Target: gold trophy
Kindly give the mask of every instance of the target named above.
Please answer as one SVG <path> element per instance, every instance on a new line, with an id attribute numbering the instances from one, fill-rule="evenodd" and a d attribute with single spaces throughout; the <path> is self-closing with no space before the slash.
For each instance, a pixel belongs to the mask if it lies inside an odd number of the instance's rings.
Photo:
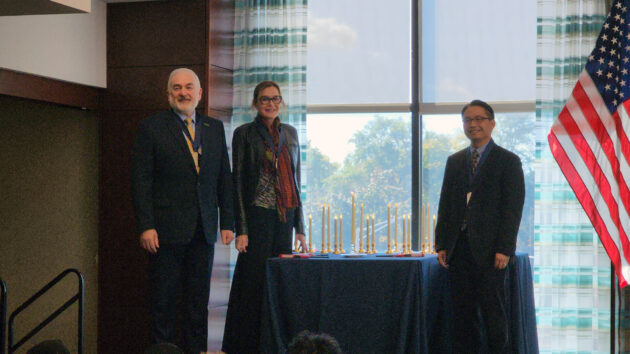
<path id="1" fill-rule="evenodd" d="M 371 253 L 376 255 L 377 251 L 375 247 L 375 214 L 372 214 L 372 222 L 371 226 L 372 238 L 372 242 L 371 240 L 372 246 Z"/>
<path id="2" fill-rule="evenodd" d="M 390 205 L 388 202 L 387 209 L 387 247 L 386 254 L 392 254 L 394 253 L 391 248 L 391 241 L 390 212 Z"/>
<path id="3" fill-rule="evenodd" d="M 364 249 L 363 238 L 363 204 L 361 204 L 360 219 L 359 238 L 360 246 L 359 253 L 366 253 L 366 250 Z"/>
<path id="4" fill-rule="evenodd" d="M 339 216 L 339 254 L 344 254 L 345 252 L 344 248 L 343 247 L 343 216 L 341 213 Z"/>

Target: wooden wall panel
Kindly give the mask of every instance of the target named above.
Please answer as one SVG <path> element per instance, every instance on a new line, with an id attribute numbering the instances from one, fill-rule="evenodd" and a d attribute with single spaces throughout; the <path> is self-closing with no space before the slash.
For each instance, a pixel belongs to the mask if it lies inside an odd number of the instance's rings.
<path id="1" fill-rule="evenodd" d="M 148 278 L 146 268 L 149 259 L 138 246 L 137 236 L 134 231 L 134 222 L 130 194 L 130 153 L 135 135 L 137 122 L 151 112 L 147 111 L 123 111 L 112 110 L 102 112 L 100 131 L 100 156 L 101 172 L 99 182 L 99 293 L 98 340 L 99 352 L 140 353 L 145 348 L 149 338 L 148 305 L 148 288 L 142 285 Z"/>
<path id="2" fill-rule="evenodd" d="M 209 67 L 209 91 L 207 95 L 205 95 L 209 104 L 209 109 L 223 111 L 228 117 L 231 115 L 232 107 L 232 87 L 233 71 L 212 65 Z"/>
<path id="3" fill-rule="evenodd" d="M 225 0 L 191 0 L 181 1 L 141 2 L 108 4 L 108 87 L 102 97 L 102 119 L 100 129 L 100 159 L 101 173 L 99 181 L 99 288 L 99 353 L 142 353 L 149 344 L 148 269 L 148 256 L 139 248 L 130 196 L 130 166 L 131 152 L 138 123 L 145 117 L 168 108 L 166 89 L 169 72 L 178 67 L 189 67 L 199 75 L 204 93 L 198 109 L 228 123 L 231 112 L 232 69 L 232 54 L 233 2 Z M 215 256 L 215 268 L 217 262 L 226 264 L 230 260 Z"/>
<path id="4" fill-rule="evenodd" d="M 231 118 L 231 112 L 227 112 L 222 110 L 209 109 L 208 116 L 218 119 L 224 122 L 229 122 Z M 229 139 L 231 139 L 231 136 L 228 137 L 228 145 L 230 145 L 230 143 Z M 225 132 L 228 133 L 230 132 Z"/>
<path id="5" fill-rule="evenodd" d="M 172 66 L 150 66 L 128 67 L 114 67 L 108 68 L 108 81 L 116 83 L 108 86 L 107 94 L 104 97 L 104 106 L 114 110 L 162 110 L 169 109 L 166 90 L 168 78 L 171 71 L 181 66 L 174 65 Z M 198 73 L 203 73 L 207 68 L 201 63 L 199 64 L 185 66 Z M 199 104 L 198 109 L 203 110 L 206 105 L 205 94 Z M 200 75 L 201 84 L 205 91 L 206 83 Z"/>
<path id="6" fill-rule="evenodd" d="M 207 40 L 207 21 L 205 16 L 207 4 L 203 1 L 192 0 L 188 1 L 169 1 L 108 4 L 107 16 L 108 67 L 172 65 L 185 66 L 202 64 L 206 58 Z"/>
<path id="7" fill-rule="evenodd" d="M 227 123 L 230 122 L 232 111 L 232 102 L 233 98 L 232 87 L 234 55 L 233 41 L 234 39 L 233 31 L 234 25 L 234 2 L 230 0 L 216 0 L 210 2 L 208 13 L 209 48 L 207 62 L 208 67 L 207 74 L 208 89 L 204 95 L 206 103 L 208 102 L 206 113 Z"/>
<path id="8" fill-rule="evenodd" d="M 92 109 L 97 109 L 99 102 L 100 88 L 53 79 L 43 77 L 0 68 L 0 94 L 15 97 L 30 99 L 73 107 Z"/>
<path id="9" fill-rule="evenodd" d="M 210 2 L 209 12 L 209 33 L 211 33 L 209 48 L 210 64 L 232 70 L 234 65 L 233 54 L 233 46 L 234 10 L 234 0 L 219 0 Z"/>

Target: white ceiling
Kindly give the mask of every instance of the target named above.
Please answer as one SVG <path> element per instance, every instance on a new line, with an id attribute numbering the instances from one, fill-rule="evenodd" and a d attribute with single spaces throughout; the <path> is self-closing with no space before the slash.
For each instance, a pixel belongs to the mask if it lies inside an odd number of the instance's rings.
<path id="1" fill-rule="evenodd" d="M 91 0 L 0 0 L 0 16 L 42 15 L 51 14 L 60 14 L 83 13 L 89 12 Z M 165 0 L 98 0 L 107 3 L 123 3 L 149 1 L 167 1 Z"/>
<path id="2" fill-rule="evenodd" d="M 90 0 L 73 0 L 69 1 L 65 0 L 57 0 L 53 1 L 49 0 L 4 0 L 0 2 L 0 16 L 10 16 L 33 15 L 81 13 L 89 12 L 91 5 Z"/>
<path id="3" fill-rule="evenodd" d="M 159 1 L 166 1 L 164 0 L 101 0 L 104 1 L 106 3 L 123 3 L 134 2 Z"/>

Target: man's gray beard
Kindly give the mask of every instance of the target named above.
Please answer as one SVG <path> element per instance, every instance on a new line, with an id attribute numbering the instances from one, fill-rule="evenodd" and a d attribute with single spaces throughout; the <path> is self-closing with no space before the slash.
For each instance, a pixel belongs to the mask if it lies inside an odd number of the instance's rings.
<path id="1" fill-rule="evenodd" d="M 177 113 L 187 115 L 187 113 L 185 112 L 183 112 L 178 109 L 176 103 L 178 102 L 175 100 L 173 100 L 169 98 L 169 104 L 172 109 Z M 198 100 L 195 105 L 192 108 L 191 112 L 196 110 L 197 107 L 199 102 Z"/>

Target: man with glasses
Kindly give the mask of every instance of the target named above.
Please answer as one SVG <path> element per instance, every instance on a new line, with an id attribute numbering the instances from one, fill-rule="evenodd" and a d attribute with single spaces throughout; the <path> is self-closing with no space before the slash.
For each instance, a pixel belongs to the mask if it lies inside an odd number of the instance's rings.
<path id="1" fill-rule="evenodd" d="M 436 249 L 440 264 L 449 270 L 451 283 L 451 295 L 453 306 L 454 352 L 459 353 L 478 353 L 482 342 L 486 342 L 489 353 L 508 353 L 508 330 L 505 307 L 505 291 L 504 286 L 507 266 L 516 249 L 516 240 L 524 203 L 524 176 L 519 156 L 495 144 L 491 137 L 495 124 L 494 111 L 486 102 L 475 100 L 463 107 L 461 114 L 465 134 L 470 141 L 470 146 L 450 156 L 447 160 L 440 199 L 436 229 Z M 483 317 L 483 323 L 479 319 L 478 312 Z M 485 340 L 480 336 L 485 331 Z"/>

